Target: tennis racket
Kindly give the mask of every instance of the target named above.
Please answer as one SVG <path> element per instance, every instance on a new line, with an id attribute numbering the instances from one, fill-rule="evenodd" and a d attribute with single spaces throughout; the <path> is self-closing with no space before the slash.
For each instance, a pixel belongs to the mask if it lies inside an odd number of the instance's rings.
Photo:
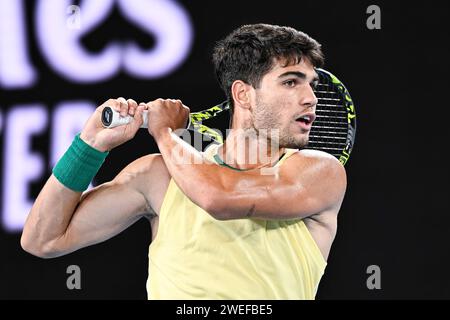
<path id="1" fill-rule="evenodd" d="M 318 103 L 316 109 L 316 119 L 313 123 L 309 138 L 309 142 L 305 149 L 311 149 L 320 150 L 331 154 L 337 158 L 344 166 L 349 158 L 354 144 L 356 132 L 356 115 L 354 103 L 348 91 L 342 82 L 331 73 L 323 69 L 317 68 L 316 70 L 319 76 L 319 82 L 314 90 L 315 94 L 318 99 Z M 197 112 L 190 113 L 189 122 L 187 129 L 193 131 L 197 132 L 219 143 L 223 143 L 223 137 L 220 131 L 210 128 L 203 123 L 203 121 L 213 118 L 230 109 L 229 101 L 224 102 L 204 110 Z M 102 114 L 102 122 L 104 127 L 109 128 L 128 123 L 133 119 L 131 116 L 121 117 L 118 112 L 109 107 L 104 107 Z M 146 112 L 144 114 L 144 122 L 141 128 L 147 128 L 148 121 Z"/>

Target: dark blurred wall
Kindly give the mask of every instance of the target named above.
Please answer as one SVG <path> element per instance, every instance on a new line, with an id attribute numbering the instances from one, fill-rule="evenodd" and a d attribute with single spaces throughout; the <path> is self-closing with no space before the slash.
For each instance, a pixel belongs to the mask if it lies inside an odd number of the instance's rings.
<path id="1" fill-rule="evenodd" d="M 147 252 L 151 237 L 149 224 L 142 220 L 111 240 L 57 259 L 42 260 L 25 253 L 20 247 L 20 226 L 31 204 L 51 172 L 52 167 L 92 110 L 107 99 L 121 96 L 139 101 L 149 101 L 159 97 L 180 99 L 195 112 L 223 100 L 224 96 L 215 80 L 211 60 L 211 52 L 215 42 L 240 25 L 261 22 L 292 26 L 307 33 L 322 43 L 326 58 L 326 68 L 338 76 L 351 92 L 357 108 L 358 130 L 355 148 L 347 166 L 348 188 L 339 217 L 339 229 L 317 297 L 321 299 L 361 299 L 450 298 L 450 282 L 446 274 L 450 261 L 448 246 L 449 214 L 447 203 L 449 168 L 444 160 L 447 102 L 444 96 L 449 83 L 445 73 L 449 71 L 448 22 L 449 5 L 442 2 L 414 4 L 405 2 L 333 1 L 97 1 L 97 7 L 89 9 L 84 1 L 34 1 L 0 0 L 0 90 L 0 253 L 0 298 L 28 298 L 94 299 L 103 298 L 146 299 L 145 282 L 147 278 Z M 158 151 L 153 140 L 144 129 L 133 140 L 113 150 L 95 180 L 94 185 L 110 180 L 127 164 L 140 156 Z M 88 26 L 89 31 L 67 41 L 67 31 L 57 29 L 57 20 L 69 23 L 79 33 L 73 11 L 65 12 L 69 5 L 80 5 L 80 30 Z M 82 273 L 82 290 L 68 290 L 66 268 L 78 264 Z M 371 30 L 366 27 L 368 5 L 377 4 L 381 10 L 381 29 Z M 377 265 L 381 273 L 381 289 L 369 290 L 367 267 Z M 107 47 L 112 53 L 110 63 L 99 59 Z M 87 63 L 74 64 L 76 56 Z M 132 55 L 131 45 L 139 49 Z M 163 67 L 158 73 L 153 66 Z"/>

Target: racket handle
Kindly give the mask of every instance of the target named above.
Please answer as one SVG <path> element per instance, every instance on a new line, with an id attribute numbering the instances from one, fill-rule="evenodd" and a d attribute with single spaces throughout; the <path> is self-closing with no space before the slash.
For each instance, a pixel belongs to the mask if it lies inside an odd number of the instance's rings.
<path id="1" fill-rule="evenodd" d="M 102 112 L 101 119 L 104 128 L 112 128 L 123 125 L 127 124 L 134 120 L 133 116 L 128 115 L 124 117 L 120 116 L 119 112 L 106 105 Z M 143 114 L 143 124 L 139 128 L 148 128 L 148 111 L 144 109 Z M 189 116 L 187 127 L 185 128 L 189 128 L 191 124 L 191 120 Z"/>
<path id="2" fill-rule="evenodd" d="M 124 117 L 120 116 L 120 113 L 117 111 L 108 106 L 107 106 L 102 110 L 101 120 L 104 128 L 112 128 L 123 125 L 127 124 L 134 120 L 132 116 L 128 115 Z M 139 127 L 142 128 L 148 128 L 148 114 L 147 110 L 143 110 L 143 124 Z"/>

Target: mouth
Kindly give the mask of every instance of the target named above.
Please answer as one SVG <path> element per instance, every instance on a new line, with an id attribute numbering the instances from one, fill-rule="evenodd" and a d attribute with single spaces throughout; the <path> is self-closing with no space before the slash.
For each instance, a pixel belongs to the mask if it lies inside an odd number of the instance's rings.
<path id="1" fill-rule="evenodd" d="M 301 126 L 302 127 L 307 130 L 310 130 L 314 121 L 316 117 L 315 113 L 311 112 L 302 115 L 296 118 L 296 122 L 300 124 Z"/>

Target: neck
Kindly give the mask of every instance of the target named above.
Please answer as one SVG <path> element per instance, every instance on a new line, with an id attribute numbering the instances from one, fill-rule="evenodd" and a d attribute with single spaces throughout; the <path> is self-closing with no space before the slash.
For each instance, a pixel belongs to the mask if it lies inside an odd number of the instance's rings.
<path id="1" fill-rule="evenodd" d="M 266 135 L 259 134 L 253 129 L 231 129 L 224 144 L 220 146 L 217 153 L 224 163 L 234 168 L 241 170 L 247 170 L 265 167 L 270 167 L 274 165 L 285 151 L 285 149 L 280 147 L 277 142 Z"/>

